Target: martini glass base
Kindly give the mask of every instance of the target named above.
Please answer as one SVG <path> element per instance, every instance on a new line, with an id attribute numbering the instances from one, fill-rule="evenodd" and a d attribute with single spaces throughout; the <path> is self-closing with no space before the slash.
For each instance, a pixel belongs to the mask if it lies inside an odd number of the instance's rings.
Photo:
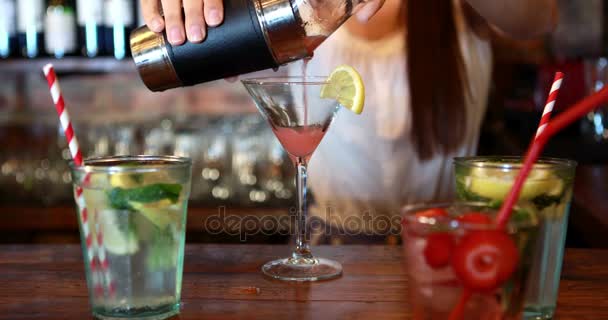
<path id="1" fill-rule="evenodd" d="M 262 268 L 262 272 L 266 275 L 275 279 L 286 281 L 316 281 L 333 279 L 342 275 L 342 265 L 338 262 L 323 258 L 300 259 L 288 258 L 267 262 Z"/>

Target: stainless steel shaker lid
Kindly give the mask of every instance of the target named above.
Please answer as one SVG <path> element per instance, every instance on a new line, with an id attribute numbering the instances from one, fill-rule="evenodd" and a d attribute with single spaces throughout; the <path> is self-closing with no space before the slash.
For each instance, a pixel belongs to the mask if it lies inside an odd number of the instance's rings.
<path id="1" fill-rule="evenodd" d="M 306 57 L 311 56 L 306 47 L 302 39 L 306 36 L 302 24 L 301 18 L 296 15 L 293 8 L 290 0 L 254 0 L 253 3 L 255 7 L 258 21 L 263 32 L 268 46 L 272 52 L 274 59 L 278 64 L 282 64 Z"/>
<path id="2" fill-rule="evenodd" d="M 152 91 L 162 91 L 184 85 L 178 76 L 172 63 L 166 45 L 166 39 L 163 33 L 155 33 L 145 26 L 136 29 L 131 33 L 130 40 L 130 44 L 133 58 L 137 69 L 145 85 Z"/>

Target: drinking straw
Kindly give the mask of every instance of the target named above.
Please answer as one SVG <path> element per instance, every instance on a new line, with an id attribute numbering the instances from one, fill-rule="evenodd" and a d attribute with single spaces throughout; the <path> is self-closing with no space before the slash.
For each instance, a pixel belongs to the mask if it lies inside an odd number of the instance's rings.
<path id="1" fill-rule="evenodd" d="M 532 142 L 526 154 L 523 165 L 516 178 L 515 182 L 501 207 L 496 220 L 499 228 L 503 228 L 509 220 L 514 205 L 520 193 L 526 178 L 531 170 L 533 164 L 542 152 L 544 147 L 550 138 L 574 122 L 602 104 L 608 102 L 608 86 L 604 86 L 602 89 L 578 102 L 556 117 L 548 123 L 545 129 Z"/>
<path id="2" fill-rule="evenodd" d="M 97 230 L 97 239 L 94 238 L 90 231 L 88 222 L 91 217 L 86 207 L 86 203 L 83 194 L 83 190 L 81 186 L 77 186 L 75 190 L 75 197 L 77 205 L 79 209 L 79 217 L 81 221 L 81 229 L 84 236 L 87 250 L 87 259 L 93 277 L 94 291 L 97 295 L 103 293 L 103 287 L 96 277 L 97 267 L 99 267 L 109 286 L 110 294 L 115 290 L 108 270 L 108 263 L 106 259 L 105 249 L 102 245 L 102 235 L 101 230 Z M 48 64 L 43 67 L 43 71 L 49 87 L 51 96 L 67 141 L 70 152 L 75 165 L 80 166 L 84 165 L 82 154 L 76 137 L 71 122 L 53 65 Z M 84 179 L 85 184 L 90 178 L 88 173 Z"/>
<path id="3" fill-rule="evenodd" d="M 555 103 L 559 90 L 563 81 L 563 72 L 556 72 L 543 112 L 535 137 L 539 136 L 545 128 L 549 122 Z"/>

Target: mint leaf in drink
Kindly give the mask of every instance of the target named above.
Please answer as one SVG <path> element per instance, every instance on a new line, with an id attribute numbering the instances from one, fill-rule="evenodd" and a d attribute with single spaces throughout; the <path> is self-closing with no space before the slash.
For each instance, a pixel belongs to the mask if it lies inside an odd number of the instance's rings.
<path id="1" fill-rule="evenodd" d="M 499 210 L 501 208 L 503 201 L 501 200 L 493 200 L 489 202 L 488 202 L 487 206 L 492 209 Z"/>
<path id="2" fill-rule="evenodd" d="M 532 224 L 536 221 L 536 217 L 534 214 L 527 210 L 523 209 L 513 209 L 513 212 L 510 219 L 511 222 L 520 224 Z"/>
<path id="3" fill-rule="evenodd" d="M 111 208 L 118 210 L 132 210 L 132 209 L 128 202 L 128 198 L 127 189 L 122 188 L 118 187 L 112 189 L 108 192 L 108 196 Z"/>
<path id="4" fill-rule="evenodd" d="M 108 193 L 108 197 L 110 202 L 110 206 L 114 209 L 121 210 L 133 210 L 133 209 L 129 202 L 147 203 L 161 201 L 159 200 L 167 199 L 173 203 L 177 203 L 182 187 L 180 184 L 165 184 L 159 183 L 137 188 L 133 188 L 127 189 L 119 187 L 111 189 Z"/>
<path id="5" fill-rule="evenodd" d="M 542 194 L 532 199 L 532 201 L 538 210 L 542 210 L 554 204 L 559 204 L 564 194 L 555 196 L 546 194 Z"/>

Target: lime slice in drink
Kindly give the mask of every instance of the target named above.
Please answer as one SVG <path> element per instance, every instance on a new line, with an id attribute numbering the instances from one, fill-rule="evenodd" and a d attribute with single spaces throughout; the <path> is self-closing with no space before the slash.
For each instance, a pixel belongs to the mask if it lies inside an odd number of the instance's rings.
<path id="1" fill-rule="evenodd" d="M 480 196 L 494 200 L 502 200 L 509 192 L 518 172 L 512 171 L 505 171 L 495 168 L 476 167 L 471 170 L 470 175 L 465 182 L 470 191 Z M 520 199 L 525 200 L 529 200 L 544 194 L 554 196 L 560 195 L 563 191 L 564 187 L 564 182 L 548 170 L 533 169 L 526 180 L 520 194 Z"/>
<path id="2" fill-rule="evenodd" d="M 110 183 L 112 187 L 118 187 L 127 189 L 132 188 L 139 186 L 143 183 L 143 174 L 134 173 L 120 172 L 118 173 L 113 173 L 110 177 Z"/>
<path id="3" fill-rule="evenodd" d="M 322 87 L 321 94 L 321 98 L 327 98 L 336 100 L 344 107 L 352 111 L 357 114 L 359 114 L 363 111 L 365 96 L 365 88 L 361 77 L 355 69 L 346 65 L 340 65 L 330 75 L 327 80 L 327 84 Z"/>
<path id="4" fill-rule="evenodd" d="M 108 207 L 108 199 L 106 194 L 104 190 L 96 189 L 91 189 L 83 188 L 83 195 L 85 202 L 86 208 L 87 206 L 88 211 L 93 212 L 96 210 L 98 211 Z"/>
<path id="5" fill-rule="evenodd" d="M 122 222 L 118 220 L 120 215 L 129 213 L 112 210 L 103 210 L 98 213 L 100 229 L 103 234 L 103 244 L 107 251 L 113 254 L 120 255 L 134 254 L 139 248 L 138 240 L 136 235 L 130 227 L 128 221 Z"/>
<path id="6" fill-rule="evenodd" d="M 87 187 L 90 187 L 96 189 L 106 188 L 109 184 L 108 175 L 105 173 L 90 173 L 88 178 L 88 182 L 83 181 L 83 185 Z"/>
<path id="7" fill-rule="evenodd" d="M 133 201 L 129 201 L 129 205 L 134 209 L 144 216 L 152 223 L 156 226 L 161 229 L 165 229 L 169 224 L 174 223 L 179 223 L 179 211 L 175 209 L 175 205 L 168 199 L 164 199 L 156 202 L 142 203 Z"/>

